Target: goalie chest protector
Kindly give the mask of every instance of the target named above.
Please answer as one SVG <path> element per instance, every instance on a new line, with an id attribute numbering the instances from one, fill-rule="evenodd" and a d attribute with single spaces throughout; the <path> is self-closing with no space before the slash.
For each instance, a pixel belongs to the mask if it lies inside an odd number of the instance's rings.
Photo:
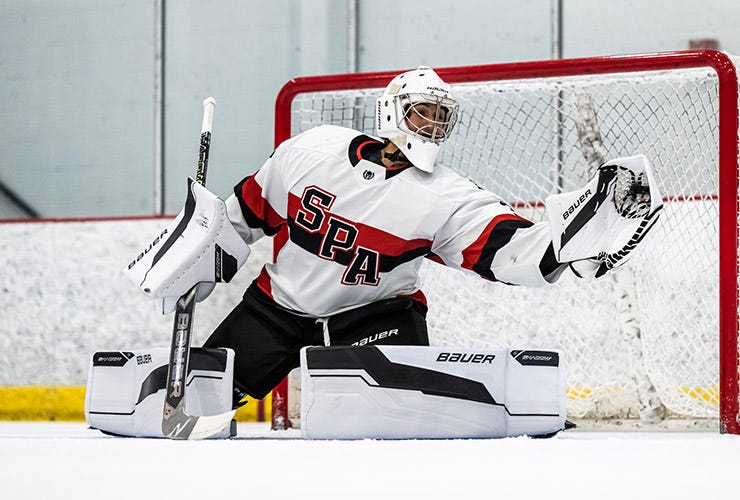
<path id="1" fill-rule="evenodd" d="M 314 439 L 338 439 L 495 438 L 524 435 L 537 436 L 551 435 L 565 428 L 566 406 L 565 372 L 562 355 L 558 351 L 530 350 L 478 350 L 415 346 L 338 347 L 306 347 L 301 352 L 301 429 L 304 437 Z"/>

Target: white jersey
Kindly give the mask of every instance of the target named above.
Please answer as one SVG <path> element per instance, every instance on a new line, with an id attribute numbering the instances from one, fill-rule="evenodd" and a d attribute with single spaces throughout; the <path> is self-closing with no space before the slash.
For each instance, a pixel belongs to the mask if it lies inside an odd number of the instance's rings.
<path id="1" fill-rule="evenodd" d="M 274 236 L 275 262 L 265 266 L 257 280 L 258 287 L 281 306 L 307 316 L 323 317 L 387 298 L 405 295 L 424 302 L 418 283 L 418 271 L 425 257 L 448 266 L 477 274 L 485 279 L 523 285 L 541 285 L 559 266 L 554 259 L 547 223 L 534 224 L 517 214 L 498 197 L 444 167 L 437 166 L 431 174 L 410 166 L 392 170 L 363 158 L 363 152 L 380 146 L 380 141 L 347 128 L 322 125 L 283 142 L 258 172 L 240 182 L 227 202 L 230 219 L 248 244 L 265 235 Z"/>

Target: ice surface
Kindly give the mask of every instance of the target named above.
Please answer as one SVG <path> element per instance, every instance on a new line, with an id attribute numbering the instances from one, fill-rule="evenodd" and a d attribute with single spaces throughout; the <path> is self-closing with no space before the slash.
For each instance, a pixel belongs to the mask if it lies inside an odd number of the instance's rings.
<path id="1" fill-rule="evenodd" d="M 134 500 L 171 498 L 186 499 L 374 499 L 549 499 L 663 499 L 740 498 L 740 437 L 707 433 L 605 433 L 569 431 L 549 440 L 514 438 L 498 440 L 303 441 L 297 431 L 272 432 L 263 424 L 239 424 L 239 436 L 233 440 L 188 442 L 152 439 L 112 438 L 88 429 L 81 423 L 0 422 L 0 497 L 4 499 L 119 499 Z"/>

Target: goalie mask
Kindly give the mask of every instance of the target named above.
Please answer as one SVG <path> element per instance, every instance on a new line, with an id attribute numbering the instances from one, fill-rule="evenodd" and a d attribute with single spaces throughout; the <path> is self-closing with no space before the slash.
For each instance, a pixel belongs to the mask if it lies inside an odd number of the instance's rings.
<path id="1" fill-rule="evenodd" d="M 451 94 L 451 86 L 445 82 L 429 67 L 421 66 L 417 69 L 400 74 L 393 79 L 386 88 L 382 96 L 377 100 L 376 129 L 378 136 L 388 139 L 393 142 L 413 165 L 426 172 L 431 172 L 441 144 L 449 137 L 457 120 L 459 106 Z"/>

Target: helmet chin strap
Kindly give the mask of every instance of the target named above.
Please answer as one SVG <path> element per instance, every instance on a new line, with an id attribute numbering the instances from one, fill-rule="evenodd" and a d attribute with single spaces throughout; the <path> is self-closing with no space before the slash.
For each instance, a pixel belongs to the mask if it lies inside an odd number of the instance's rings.
<path id="1" fill-rule="evenodd" d="M 382 158 L 389 160 L 392 164 L 401 163 L 410 163 L 410 162 L 399 148 L 394 144 L 388 140 L 386 140 L 386 147 L 383 148 L 382 153 Z M 390 152 L 387 151 L 389 143 L 394 145 L 396 151 Z"/>

